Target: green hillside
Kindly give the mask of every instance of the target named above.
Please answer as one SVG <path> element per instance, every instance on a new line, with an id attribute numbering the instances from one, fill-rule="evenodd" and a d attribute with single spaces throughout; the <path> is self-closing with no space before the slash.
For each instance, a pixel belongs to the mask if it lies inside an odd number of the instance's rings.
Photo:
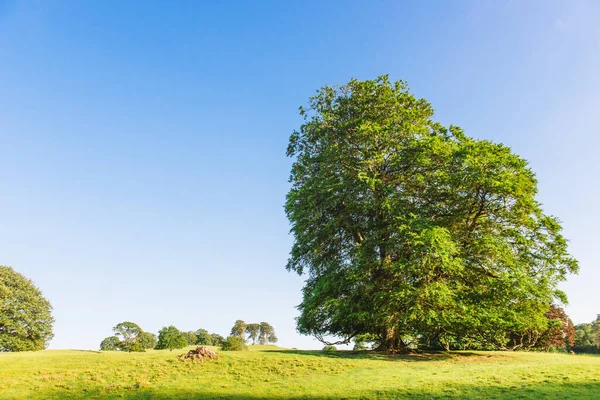
<path id="1" fill-rule="evenodd" d="M 453 398 L 504 399 L 509 398 L 532 399 L 600 398 L 600 356 L 515 352 L 457 352 L 422 355 L 391 356 L 369 353 L 303 351 L 253 346 L 250 352 L 219 352 L 219 360 L 200 364 L 184 363 L 176 359 L 183 351 L 150 351 L 143 353 L 100 352 L 88 351 L 48 351 L 0 354 L 0 397 L 4 399 L 19 399 L 23 398 L 56 399 L 99 398 L 106 399 L 180 399 L 203 398 L 253 399 L 274 398 L 322 399 Z"/>

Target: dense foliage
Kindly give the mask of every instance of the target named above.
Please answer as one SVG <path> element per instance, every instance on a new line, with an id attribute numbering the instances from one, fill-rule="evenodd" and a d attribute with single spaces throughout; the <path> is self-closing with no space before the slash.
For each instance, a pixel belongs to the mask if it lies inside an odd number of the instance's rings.
<path id="1" fill-rule="evenodd" d="M 9 267 L 0 265 L 0 352 L 28 351 L 44 349 L 53 335 L 52 329 L 54 321 L 51 313 L 52 307 L 48 300 L 44 298 L 41 292 L 31 281 Z"/>
<path id="2" fill-rule="evenodd" d="M 590 323 L 583 323 L 575 326 L 575 344 L 573 348 L 574 351 L 580 353 L 587 353 L 600 354 L 600 313 L 596 319 L 596 320 Z"/>
<path id="3" fill-rule="evenodd" d="M 103 351 L 117 351 L 121 350 L 121 343 L 120 339 L 116 336 L 111 336 L 106 338 L 101 342 L 100 346 L 100 350 Z"/>
<path id="4" fill-rule="evenodd" d="M 172 326 L 164 327 L 159 331 L 158 342 L 155 348 L 158 349 L 168 349 L 171 351 L 174 349 L 179 349 L 184 347 L 188 345 L 187 335 L 183 332 L 179 331 L 176 327 L 171 325 Z"/>
<path id="5" fill-rule="evenodd" d="M 556 286 L 570 273 L 577 271 L 577 262 L 568 253 L 558 220 L 545 214 L 536 198 L 537 182 L 526 161 L 501 144 L 470 138 L 457 126 L 444 127 L 433 120 L 434 109 L 426 100 L 413 97 L 404 82 L 391 82 L 384 76 L 376 80 L 352 81 L 340 87 L 324 87 L 311 99 L 309 109 L 299 109 L 306 122 L 291 135 L 287 155 L 294 158 L 290 180 L 292 184 L 285 206 L 295 239 L 287 266 L 288 270 L 307 275 L 297 326 L 300 333 L 311 334 L 328 344 L 327 336 L 337 336 L 343 344 L 360 334 L 376 334 L 380 350 L 396 351 L 422 345 L 423 339 L 449 346 L 454 343 L 503 348 L 515 332 L 540 331 L 547 326 L 546 312 L 555 300 L 566 302 L 565 296 Z"/>
<path id="6" fill-rule="evenodd" d="M 193 345 L 197 344 L 198 338 L 195 332 L 191 331 L 186 331 L 188 332 L 184 332 L 186 339 L 188 345 Z"/>
<path id="7" fill-rule="evenodd" d="M 158 339 L 156 335 L 152 333 L 143 331 L 139 336 L 138 339 L 142 348 L 145 349 L 151 349 L 155 348 L 158 342 Z"/>
<path id="8" fill-rule="evenodd" d="M 211 334 L 205 329 L 200 328 L 202 329 L 199 329 L 195 332 L 196 336 L 196 344 L 208 346 L 209 345 L 213 345 L 213 338 Z"/>
<path id="9" fill-rule="evenodd" d="M 244 338 L 240 336 L 229 336 L 222 342 L 221 346 L 221 350 L 226 351 L 243 351 L 249 349 Z"/>
<path id="10" fill-rule="evenodd" d="M 221 346 L 225 339 L 222 335 L 216 333 L 212 333 L 214 334 L 211 334 L 212 341 L 212 345 L 215 346 Z"/>

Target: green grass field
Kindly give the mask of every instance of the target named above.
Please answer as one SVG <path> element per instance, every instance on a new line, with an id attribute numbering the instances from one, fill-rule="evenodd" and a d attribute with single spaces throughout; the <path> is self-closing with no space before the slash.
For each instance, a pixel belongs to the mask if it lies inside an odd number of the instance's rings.
<path id="1" fill-rule="evenodd" d="M 369 353 L 302 351 L 253 346 L 246 352 L 219 352 L 219 360 L 197 364 L 178 361 L 177 357 L 183 350 L 136 353 L 77 351 L 51 351 L 0 354 L 0 399 L 68 399 L 91 398 L 114 399 L 182 399 L 205 398 L 249 399 L 280 398 L 315 399 L 382 399 L 395 398 L 428 399 L 432 398 L 523 399 L 600 399 L 600 356 L 516 352 L 457 352 L 421 355 L 391 356 Z"/>

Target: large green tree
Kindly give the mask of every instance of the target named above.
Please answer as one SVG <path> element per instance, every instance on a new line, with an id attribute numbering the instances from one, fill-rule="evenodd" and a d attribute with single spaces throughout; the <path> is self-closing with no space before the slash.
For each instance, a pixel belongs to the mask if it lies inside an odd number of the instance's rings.
<path id="1" fill-rule="evenodd" d="M 174 349 L 179 349 L 184 347 L 188 345 L 187 335 L 183 332 L 182 332 L 174 326 L 167 326 L 169 327 L 164 327 L 159 331 L 158 340 L 158 344 L 156 345 L 156 349 L 168 349 L 171 351 Z"/>
<path id="2" fill-rule="evenodd" d="M 427 337 L 443 342 L 471 340 L 492 347 L 504 347 L 511 332 L 543 328 L 548 320 L 544 316 L 553 300 L 567 301 L 556 285 L 577 268 L 577 263 L 568 253 L 558 220 L 543 213 L 536 196 L 538 183 L 526 161 L 501 144 L 470 138 L 458 126 L 445 127 L 433 120 L 434 110 L 428 102 L 412 95 L 403 81 L 391 82 L 386 75 L 375 80 L 353 81 L 338 87 L 323 87 L 310 100 L 309 107 L 299 109 L 306 121 L 291 136 L 287 154 L 294 159 L 285 209 L 292 226 L 294 242 L 286 268 L 307 276 L 297 329 L 328 343 L 327 336 L 335 336 L 347 343 L 356 335 L 377 334 L 380 349 L 399 351 L 406 349 L 408 338 Z"/>
<path id="3" fill-rule="evenodd" d="M 52 307 L 48 300 L 44 298 L 41 292 L 31 281 L 9 267 L 0 265 L 0 352 L 13 351 L 22 351 L 43 350 L 53 336 L 52 329 L 54 321 L 51 313 Z"/>

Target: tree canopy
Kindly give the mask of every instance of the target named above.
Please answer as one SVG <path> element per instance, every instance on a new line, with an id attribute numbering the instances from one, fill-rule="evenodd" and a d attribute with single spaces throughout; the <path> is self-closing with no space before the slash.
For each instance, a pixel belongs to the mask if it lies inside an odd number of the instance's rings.
<path id="1" fill-rule="evenodd" d="M 158 342 L 155 349 L 168 349 L 172 351 L 174 349 L 179 349 L 184 347 L 188 345 L 188 341 L 187 336 L 184 332 L 179 331 L 175 326 L 170 326 L 164 327 L 159 331 Z"/>
<path id="2" fill-rule="evenodd" d="M 196 336 L 196 344 L 201 345 L 213 345 L 213 338 L 209 332 L 205 329 L 200 328 L 202 329 L 199 329 L 195 332 Z"/>
<path id="3" fill-rule="evenodd" d="M 52 314 L 52 307 L 48 300 L 44 298 L 41 292 L 31 281 L 9 267 L 0 265 L 0 352 L 5 352 L 41 350 L 45 348 L 53 335 L 52 329 L 54 321 Z"/>
<path id="4" fill-rule="evenodd" d="M 305 122 L 291 135 L 287 154 L 294 159 L 290 179 L 292 186 L 287 196 L 285 208 L 294 238 L 287 269 L 307 276 L 297 325 L 299 332 L 314 335 L 326 344 L 328 336 L 338 337 L 343 344 L 362 334 L 377 335 L 380 350 L 397 351 L 425 339 L 447 343 L 455 341 L 472 341 L 492 347 L 504 347 L 514 332 L 545 328 L 547 324 L 546 312 L 554 301 L 566 302 L 566 296 L 556 286 L 577 270 L 577 261 L 569 255 L 558 219 L 545 214 L 536 198 L 537 181 L 527 162 L 504 145 L 469 137 L 457 126 L 445 127 L 434 121 L 434 110 L 426 100 L 415 97 L 403 81 L 391 82 L 386 75 L 374 80 L 353 80 L 342 86 L 324 86 L 310 99 L 308 108 L 299 108 Z"/>

